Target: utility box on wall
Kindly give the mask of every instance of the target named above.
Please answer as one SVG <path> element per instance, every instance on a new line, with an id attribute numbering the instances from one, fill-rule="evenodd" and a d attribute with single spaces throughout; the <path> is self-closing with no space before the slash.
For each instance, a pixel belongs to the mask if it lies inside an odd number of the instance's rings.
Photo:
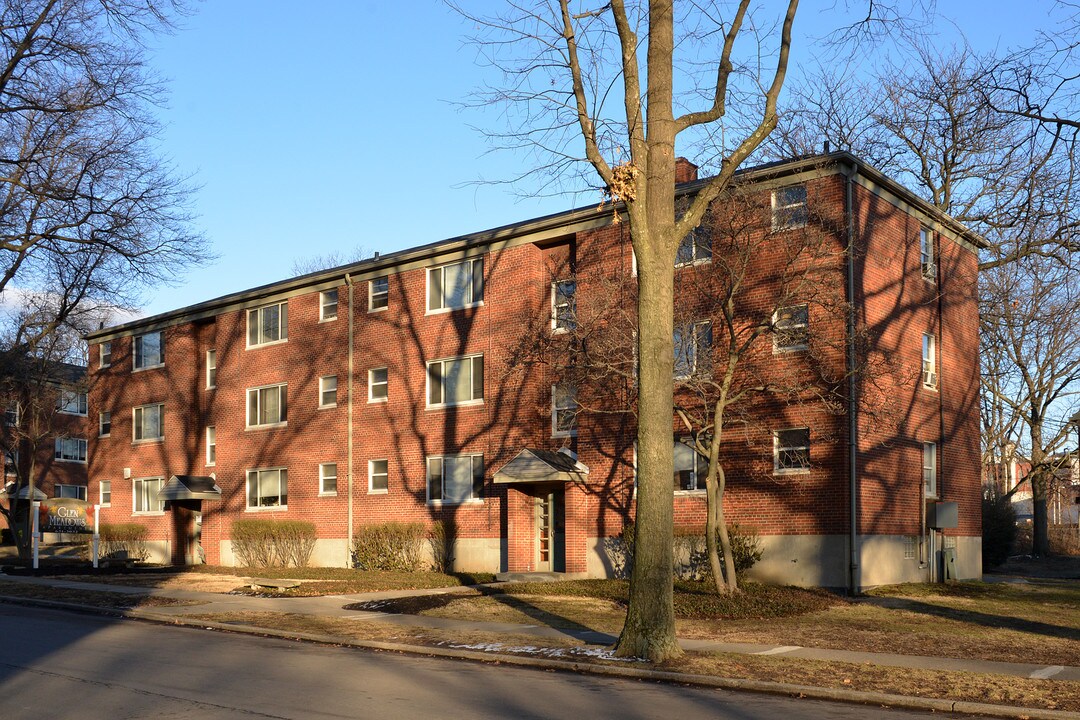
<path id="1" fill-rule="evenodd" d="M 927 526 L 934 529 L 953 529 L 958 527 L 958 505 L 956 501 L 942 502 L 935 501 L 927 503 Z"/>

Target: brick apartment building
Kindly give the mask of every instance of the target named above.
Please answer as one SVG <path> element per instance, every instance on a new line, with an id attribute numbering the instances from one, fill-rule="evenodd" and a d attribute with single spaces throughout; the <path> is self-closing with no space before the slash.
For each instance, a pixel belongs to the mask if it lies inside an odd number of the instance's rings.
<path id="1" fill-rule="evenodd" d="M 87 465 L 91 500 L 103 503 L 102 521 L 145 523 L 159 556 L 180 563 L 234 564 L 229 528 L 238 518 L 261 517 L 310 520 L 319 528 L 313 563 L 345 566 L 354 527 L 391 520 L 443 523 L 452 537 L 457 568 L 493 571 L 551 570 L 602 577 L 613 572 L 610 547 L 633 513 L 635 458 L 633 416 L 586 413 L 543 367 L 513 367 L 525 332 L 558 332 L 568 316 L 606 293 L 602 279 L 635 273 L 626 223 L 617 223 L 611 206 L 570 211 L 405 250 L 241 292 L 89 334 L 91 438 Z M 960 577 L 979 577 L 981 566 L 976 277 L 980 238 L 846 152 L 753 168 L 740 174 L 741 195 L 761 211 L 768 232 L 780 239 L 800 225 L 814 224 L 832 247 L 826 293 L 842 300 L 853 291 L 851 327 L 870 340 L 855 352 L 889 360 L 862 395 L 886 398 L 896 410 L 887 422 L 858 403 L 831 412 L 784 402 L 761 403 L 758 422 L 726 434 L 728 518 L 757 530 L 765 554 L 752 573 L 764 580 L 841 588 L 928 579 L 933 547 L 954 547 Z M 835 340 L 831 363 L 843 378 L 848 325 L 795 302 L 775 328 Z M 703 525 L 705 501 L 693 454 L 676 447 L 676 523 Z M 926 513 L 936 500 L 957 503 L 958 525 L 931 538 Z M 711 240 L 698 238 L 680 252 L 680 274 L 711 265 Z M 797 367 L 804 359 L 798 348 L 770 344 L 768 365 Z M 694 193 L 696 168 L 682 161 L 680 193 Z M 767 278 L 776 259 L 765 252 L 755 270 Z M 697 345 L 697 357 L 717 353 L 711 345 Z"/>

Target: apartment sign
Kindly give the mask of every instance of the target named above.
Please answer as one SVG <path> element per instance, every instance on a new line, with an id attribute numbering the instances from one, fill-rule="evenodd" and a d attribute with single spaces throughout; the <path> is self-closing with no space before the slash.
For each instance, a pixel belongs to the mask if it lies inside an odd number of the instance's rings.
<path id="1" fill-rule="evenodd" d="M 39 509 L 39 532 L 58 533 L 77 533 L 94 534 L 94 506 L 86 501 L 69 498 L 53 498 L 41 501 Z"/>

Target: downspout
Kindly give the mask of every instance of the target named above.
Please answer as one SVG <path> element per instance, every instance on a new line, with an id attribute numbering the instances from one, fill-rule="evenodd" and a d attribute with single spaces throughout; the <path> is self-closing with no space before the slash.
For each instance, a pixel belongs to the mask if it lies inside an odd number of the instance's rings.
<path id="1" fill-rule="evenodd" d="M 353 542 L 354 522 L 354 445 L 353 429 L 354 415 L 353 389 L 354 383 L 354 283 L 350 274 L 346 273 L 344 279 L 348 287 L 348 334 L 347 425 L 347 525 L 346 567 L 351 567 L 351 551 Z"/>
<path id="2" fill-rule="evenodd" d="M 846 292 L 848 304 L 847 331 L 848 340 L 847 357 L 848 389 L 848 437 L 849 509 L 850 513 L 849 528 L 849 593 L 855 595 L 860 589 L 860 556 L 857 531 L 858 511 L 857 455 L 858 449 L 857 426 L 857 407 L 855 370 L 857 365 L 855 333 L 856 329 L 855 260 L 855 223 L 853 211 L 853 181 L 859 170 L 858 163 L 852 162 L 846 179 L 847 247 L 847 263 Z"/>

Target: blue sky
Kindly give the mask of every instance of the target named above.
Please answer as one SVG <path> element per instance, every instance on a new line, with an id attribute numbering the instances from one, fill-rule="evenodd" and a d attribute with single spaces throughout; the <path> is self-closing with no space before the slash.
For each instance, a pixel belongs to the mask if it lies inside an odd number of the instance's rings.
<path id="1" fill-rule="evenodd" d="M 470 184 L 479 178 L 500 179 L 515 175 L 529 159 L 509 152 L 491 153 L 477 127 L 501 128 L 496 112 L 460 111 L 452 105 L 482 83 L 499 81 L 475 62 L 476 51 L 463 41 L 471 26 L 440 1 L 416 0 L 400 3 L 331 1 L 301 4 L 279 0 L 206 0 L 173 36 L 156 39 L 149 55 L 150 66 L 169 80 L 170 102 L 161 110 L 163 151 L 201 187 L 195 198 L 198 228 L 207 236 L 220 259 L 147 296 L 144 314 L 162 312 L 291 276 L 294 259 L 339 251 L 348 254 L 357 246 L 384 253 L 569 208 L 573 198 L 523 199 L 506 186 Z M 939 13 L 962 20 L 963 32 L 981 50 L 1029 41 L 1036 26 L 1049 24 L 1045 10 L 1015 2 L 939 1 Z M 835 23 L 837 3 L 805 1 L 795 27 L 798 35 L 815 34 Z M 951 44 L 956 28 L 939 22 L 940 41 Z M 471 9 L 497 8 L 496 0 L 464 0 Z M 808 45 L 803 37 L 794 61 L 805 59 Z"/>

